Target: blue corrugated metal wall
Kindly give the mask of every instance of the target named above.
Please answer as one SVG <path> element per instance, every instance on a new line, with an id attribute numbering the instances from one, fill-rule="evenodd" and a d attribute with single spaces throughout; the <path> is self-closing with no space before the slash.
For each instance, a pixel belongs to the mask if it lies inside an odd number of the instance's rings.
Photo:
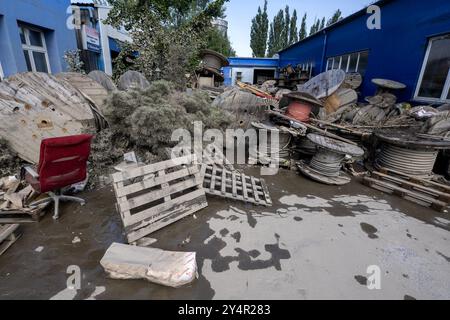
<path id="1" fill-rule="evenodd" d="M 280 66 L 285 66 L 290 63 L 295 64 L 315 61 L 315 75 L 326 70 L 326 58 L 365 50 L 370 50 L 368 64 L 364 82 L 361 88 L 363 96 L 372 95 L 377 88 L 369 81 L 373 78 L 385 78 L 399 81 L 406 84 L 407 88 L 398 97 L 403 100 L 412 100 L 420 73 L 429 38 L 441 34 L 450 33 L 450 0 L 394 0 L 381 5 L 381 30 L 369 30 L 366 25 L 369 14 L 356 16 L 345 23 L 329 28 L 325 32 L 307 39 L 280 53 Z M 325 37 L 327 42 L 324 62 L 322 59 Z"/>
<path id="2" fill-rule="evenodd" d="M 63 58 L 64 51 L 77 48 L 75 34 L 74 30 L 70 30 L 66 24 L 69 14 L 65 12 L 70 5 L 70 0 L 4 0 L 0 0 L 0 60 L 2 64 L 5 76 L 21 72 L 27 71 L 25 59 L 22 49 L 18 26 L 18 22 L 32 25 L 41 29 L 44 31 L 48 54 L 52 73 L 57 73 L 66 70 L 66 64 Z"/>

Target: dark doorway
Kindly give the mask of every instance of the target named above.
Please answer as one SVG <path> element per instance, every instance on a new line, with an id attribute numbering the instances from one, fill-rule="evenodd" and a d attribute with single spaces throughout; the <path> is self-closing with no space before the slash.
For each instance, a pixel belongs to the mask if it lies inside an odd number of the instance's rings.
<path id="1" fill-rule="evenodd" d="M 268 80 L 273 80 L 275 76 L 275 70 L 259 69 L 255 69 L 254 72 L 254 80 L 253 84 L 261 84 Z"/>

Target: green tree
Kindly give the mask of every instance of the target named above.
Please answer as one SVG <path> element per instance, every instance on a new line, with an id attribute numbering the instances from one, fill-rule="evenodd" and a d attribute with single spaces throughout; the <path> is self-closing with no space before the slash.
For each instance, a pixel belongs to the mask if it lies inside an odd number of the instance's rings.
<path id="1" fill-rule="evenodd" d="M 291 45 L 297 42 L 298 42 L 298 38 L 297 17 L 297 11 L 295 10 L 294 9 L 293 14 L 290 23 L 290 32 L 289 41 L 289 45 Z"/>
<path id="2" fill-rule="evenodd" d="M 321 23 L 320 24 L 319 31 L 324 29 L 325 27 L 325 21 L 326 21 L 325 17 L 323 17 Z"/>
<path id="3" fill-rule="evenodd" d="M 328 21 L 327 24 L 327 26 L 329 26 L 343 19 L 342 14 L 342 12 L 338 9 Z"/>
<path id="4" fill-rule="evenodd" d="M 310 36 L 316 33 L 318 30 L 320 23 L 320 21 L 315 18 L 314 22 L 311 26 L 310 30 L 309 35 Z"/>
<path id="5" fill-rule="evenodd" d="M 253 57 L 264 57 L 266 53 L 267 47 L 267 42 L 269 25 L 269 21 L 267 11 L 267 0 L 265 0 L 263 12 L 259 6 L 258 8 L 258 12 L 256 16 L 252 19 L 251 34 L 250 46 L 252 50 Z"/>
<path id="6" fill-rule="evenodd" d="M 290 15 L 290 11 L 289 6 L 286 6 L 285 9 L 285 15 L 282 23 L 283 23 L 281 39 L 280 40 L 280 46 L 281 50 L 287 47 L 288 47 L 289 43 L 290 29 L 290 19 L 291 21 Z"/>
<path id="7" fill-rule="evenodd" d="M 113 7 L 106 22 L 115 27 L 123 26 L 130 31 L 133 42 L 125 46 L 116 64 L 119 68 L 118 73 L 125 71 L 121 69 L 121 62 L 125 55 L 135 56 L 133 69 L 140 71 L 151 81 L 161 77 L 166 80 L 172 81 L 180 88 L 184 88 L 187 80 L 182 75 L 192 72 L 198 65 L 199 61 L 198 57 L 200 49 L 207 43 L 207 31 L 211 26 L 212 19 L 223 16 L 224 12 L 224 4 L 229 0 L 210 0 L 206 1 L 190 0 L 109 0 Z"/>
<path id="8" fill-rule="evenodd" d="M 302 19 L 299 35 L 299 40 L 302 40 L 306 38 L 308 34 L 307 33 L 307 25 L 306 27 L 307 14 L 305 13 Z"/>
<path id="9" fill-rule="evenodd" d="M 273 20 L 270 27 L 269 39 L 268 46 L 268 57 L 271 57 L 286 47 L 283 44 L 285 40 L 284 31 L 285 33 L 285 22 L 284 11 L 280 10 Z"/>
<path id="10" fill-rule="evenodd" d="M 274 26 L 274 22 L 270 23 L 270 27 L 268 39 L 267 50 L 267 57 L 271 57 L 273 56 L 273 52 L 275 52 L 275 45 Z"/>

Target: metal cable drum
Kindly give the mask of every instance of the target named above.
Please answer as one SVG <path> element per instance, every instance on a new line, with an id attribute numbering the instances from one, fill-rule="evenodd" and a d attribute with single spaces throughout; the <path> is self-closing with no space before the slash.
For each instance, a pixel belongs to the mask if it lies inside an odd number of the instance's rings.
<path id="1" fill-rule="evenodd" d="M 377 156 L 375 162 L 375 168 L 380 170 L 384 168 L 389 169 L 420 178 L 431 179 L 433 175 L 433 170 L 440 150 L 450 149 L 450 141 L 444 141 L 428 138 L 424 138 L 414 132 L 409 131 L 392 130 L 388 131 L 380 131 L 375 133 L 375 137 L 382 142 L 381 152 Z"/>
<path id="2" fill-rule="evenodd" d="M 317 146 L 317 153 L 314 155 L 309 164 L 302 161 L 298 163 L 299 170 L 306 176 L 316 181 L 330 185 L 344 185 L 350 182 L 351 178 L 341 171 L 341 169 L 346 159 L 363 157 L 365 151 L 357 146 L 316 134 L 308 134 L 307 137 L 311 142 Z"/>
<path id="3" fill-rule="evenodd" d="M 310 167 L 315 170 L 319 172 L 323 175 L 329 177 L 339 177 L 341 168 L 343 162 L 345 158 L 345 155 L 335 153 L 335 152 L 328 151 L 324 149 L 319 147 L 318 153 L 311 159 L 310 163 Z"/>
<path id="4" fill-rule="evenodd" d="M 376 164 L 378 168 L 382 167 L 395 170 L 410 175 L 417 176 L 423 178 L 430 177 L 432 173 L 439 151 L 433 149 L 425 150 L 419 150 L 404 148 L 388 144 L 383 144 L 381 151 L 377 158 Z"/>
<path id="5" fill-rule="evenodd" d="M 277 127 L 260 123 L 252 123 L 252 126 L 258 130 L 258 157 L 267 157 L 273 159 L 278 159 L 281 161 L 286 161 L 290 160 L 290 146 L 292 137 L 289 133 L 280 131 Z M 265 131 L 267 135 L 267 147 L 260 150 L 260 131 Z M 277 148 L 272 145 L 272 134 L 276 132 L 279 136 L 279 143 Z"/>
<path id="6" fill-rule="evenodd" d="M 299 138 L 295 148 L 296 151 L 302 154 L 309 156 L 316 154 L 317 150 L 316 144 L 315 144 L 312 142 L 306 137 L 303 137 Z"/>

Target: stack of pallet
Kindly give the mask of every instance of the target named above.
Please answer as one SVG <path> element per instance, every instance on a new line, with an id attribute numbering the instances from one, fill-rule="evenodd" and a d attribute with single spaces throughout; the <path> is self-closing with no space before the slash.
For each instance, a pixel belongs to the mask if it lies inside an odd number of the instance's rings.
<path id="1" fill-rule="evenodd" d="M 405 174 L 401 172 L 385 168 L 382 168 L 378 171 L 373 171 L 370 176 L 363 177 L 364 184 L 374 189 L 387 193 L 399 196 L 407 200 L 418 204 L 422 206 L 431 208 L 437 211 L 442 212 L 446 210 L 450 204 L 450 187 L 430 180 L 422 179 Z"/>
<path id="2" fill-rule="evenodd" d="M 242 174 L 233 169 L 228 170 L 225 165 L 220 167 L 215 164 L 205 164 L 199 166 L 196 155 L 192 154 L 158 163 L 127 169 L 112 176 L 114 188 L 117 200 L 117 208 L 121 216 L 129 244 L 134 243 L 152 233 L 186 217 L 208 206 L 205 194 L 266 206 L 273 205 L 264 180 Z"/>

